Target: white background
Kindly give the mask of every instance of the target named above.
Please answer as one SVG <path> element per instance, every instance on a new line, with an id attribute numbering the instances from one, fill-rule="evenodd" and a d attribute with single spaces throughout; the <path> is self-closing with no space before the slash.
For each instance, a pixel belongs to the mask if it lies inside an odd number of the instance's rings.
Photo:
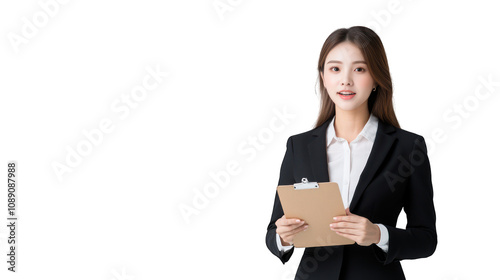
<path id="1" fill-rule="evenodd" d="M 500 98 L 498 15 L 490 1 L 449 2 L 445 1 L 286 1 L 69 1 L 50 6 L 51 15 L 41 6 L 49 0 L 0 2 L 0 129 L 0 165 L 2 169 L 0 245 L 0 279 L 117 279 L 293 279 L 303 250 L 298 248 L 285 266 L 266 248 L 265 239 L 287 137 L 312 129 L 318 113 L 317 62 L 324 39 L 337 28 L 364 25 L 376 30 L 385 45 L 394 85 L 394 105 L 401 128 L 424 136 L 429 149 L 437 217 L 438 248 L 430 258 L 401 261 L 408 279 L 498 279 L 498 168 L 498 125 Z M 7 163 L 10 159 L 18 162 L 18 230 L 17 273 L 7 272 Z M 68 151 L 86 143 L 85 131 L 95 131 L 106 118 L 114 125 L 59 181 L 53 164 L 67 165 Z M 121 96 L 129 97 L 148 75 L 148 68 L 170 73 L 137 102 L 126 117 L 112 108 L 113 104 L 123 106 Z M 193 201 L 214 180 L 210 173 L 222 174 L 230 163 L 237 163 L 239 173 L 230 176 L 193 215 L 183 216 L 180 207 L 194 207 Z M 293 115 L 276 130 L 269 130 L 277 111 Z M 444 141 L 432 137 L 435 130 L 443 131 Z M 248 139 L 261 136 L 257 150 Z M 405 216 L 403 211 L 397 227 L 405 228 Z M 494 81 L 488 92 L 481 79 Z M 231 7 L 221 13 L 214 5 Z M 34 22 L 36 30 L 22 35 Z M 476 91 L 488 96 L 477 99 Z"/>

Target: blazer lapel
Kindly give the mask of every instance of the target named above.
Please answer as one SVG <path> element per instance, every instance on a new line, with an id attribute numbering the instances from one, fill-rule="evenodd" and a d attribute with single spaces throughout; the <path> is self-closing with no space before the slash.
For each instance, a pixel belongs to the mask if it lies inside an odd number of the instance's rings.
<path id="1" fill-rule="evenodd" d="M 312 132 L 313 139 L 308 145 L 309 154 L 312 167 L 312 171 L 314 175 L 314 180 L 317 182 L 329 182 L 328 164 L 327 160 L 326 145 L 326 130 L 331 120 L 330 119 Z"/>
<path id="2" fill-rule="evenodd" d="M 389 154 L 389 152 L 395 140 L 394 136 L 390 135 L 395 129 L 394 127 L 383 122 L 379 119 L 377 131 L 374 143 L 365 167 L 362 172 L 349 207 L 353 212 L 364 191 L 378 170 L 383 161 Z M 311 159 L 312 170 L 317 182 L 329 182 L 328 163 L 326 153 L 326 130 L 331 120 L 329 120 L 313 131 L 313 140 L 308 144 L 308 148 Z"/>
<path id="3" fill-rule="evenodd" d="M 366 164 L 361 174 L 357 185 L 351 202 L 349 208 L 353 212 L 362 194 L 369 184 L 381 165 L 385 158 L 389 156 L 389 152 L 392 146 L 395 141 L 395 137 L 390 134 L 391 132 L 396 131 L 394 127 L 383 122 L 379 120 L 379 123 L 374 143 Z"/>

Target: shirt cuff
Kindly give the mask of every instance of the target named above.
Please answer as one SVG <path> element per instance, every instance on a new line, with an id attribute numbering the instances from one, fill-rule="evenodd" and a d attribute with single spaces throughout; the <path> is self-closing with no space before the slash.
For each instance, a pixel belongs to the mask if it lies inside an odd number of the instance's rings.
<path id="1" fill-rule="evenodd" d="M 293 246 L 294 245 L 284 246 L 281 244 L 281 239 L 278 233 L 276 233 L 277 243 L 278 250 L 282 251 L 280 252 L 285 252 L 290 250 Z"/>
<path id="2" fill-rule="evenodd" d="M 379 228 L 381 233 L 380 240 L 380 242 L 376 244 L 379 247 L 385 252 L 387 253 L 388 252 L 389 242 L 389 236 L 387 228 L 382 224 L 376 224 Z"/>

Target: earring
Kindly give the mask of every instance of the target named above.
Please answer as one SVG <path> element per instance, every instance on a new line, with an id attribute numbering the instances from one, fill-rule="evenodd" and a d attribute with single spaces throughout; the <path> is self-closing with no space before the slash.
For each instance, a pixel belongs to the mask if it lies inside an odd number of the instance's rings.
<path id="1" fill-rule="evenodd" d="M 376 86 L 375 89 L 374 87 L 372 91 L 375 91 L 376 90 Z"/>

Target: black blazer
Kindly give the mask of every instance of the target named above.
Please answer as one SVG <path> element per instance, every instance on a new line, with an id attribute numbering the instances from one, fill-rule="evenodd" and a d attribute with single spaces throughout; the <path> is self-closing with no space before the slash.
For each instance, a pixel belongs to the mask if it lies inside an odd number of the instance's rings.
<path id="1" fill-rule="evenodd" d="M 359 181 L 349 207 L 351 212 L 369 219 L 373 223 L 380 223 L 386 225 L 389 235 L 389 248 L 387 254 L 375 244 L 368 246 L 361 246 L 356 243 L 351 245 L 316 247 L 305 248 L 294 279 L 351 279 L 394 280 L 405 279 L 400 261 L 406 259 L 414 259 L 427 257 L 433 254 L 437 246 L 436 217 L 433 201 L 433 189 L 431 179 L 431 171 L 424 137 L 384 123 L 380 119 L 373 147 Z M 326 151 L 326 130 L 331 118 L 321 126 L 306 132 L 288 137 L 286 152 L 281 167 L 278 185 L 289 185 L 300 182 L 304 176 L 310 181 L 329 182 L 329 178 Z M 277 191 L 276 193 L 271 220 L 267 228 L 266 243 L 269 250 L 285 264 L 293 254 L 294 248 L 285 253 L 279 252 L 276 242 L 276 220 L 284 215 Z M 396 221 L 403 207 L 407 217 L 406 229 L 396 228 Z"/>

